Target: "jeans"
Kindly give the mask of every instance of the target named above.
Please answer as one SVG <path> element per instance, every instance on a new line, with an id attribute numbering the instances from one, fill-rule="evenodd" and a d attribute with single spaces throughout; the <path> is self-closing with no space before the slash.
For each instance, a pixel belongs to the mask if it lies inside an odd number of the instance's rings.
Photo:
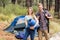
<path id="1" fill-rule="evenodd" d="M 26 28 L 25 33 L 23 40 L 27 40 L 28 36 L 30 35 L 31 40 L 34 40 L 35 32 L 35 30 L 33 30 Z"/>

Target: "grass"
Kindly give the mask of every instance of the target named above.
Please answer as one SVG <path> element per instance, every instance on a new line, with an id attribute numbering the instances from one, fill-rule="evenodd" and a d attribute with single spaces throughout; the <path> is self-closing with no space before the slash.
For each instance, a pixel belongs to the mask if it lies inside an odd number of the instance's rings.
<path id="1" fill-rule="evenodd" d="M 6 15 L 14 14 L 17 15 L 22 15 L 26 13 L 26 8 L 18 5 L 19 4 L 13 5 L 15 4 L 9 4 L 4 7 L 6 8 L 3 8 L 3 14 Z"/>
<path id="2" fill-rule="evenodd" d="M 6 39 L 0 38 L 0 40 L 4 40 Z"/>
<path id="3" fill-rule="evenodd" d="M 60 32 L 60 24 L 57 23 L 53 21 L 50 21 L 50 33 L 55 33 Z"/>
<path id="4" fill-rule="evenodd" d="M 15 4 L 9 4 L 4 7 L 6 8 L 0 7 L 0 21 L 12 20 L 13 19 L 17 16 L 21 15 L 25 15 L 27 12 L 27 11 L 26 7 L 19 6 L 18 4 L 14 5 Z"/>

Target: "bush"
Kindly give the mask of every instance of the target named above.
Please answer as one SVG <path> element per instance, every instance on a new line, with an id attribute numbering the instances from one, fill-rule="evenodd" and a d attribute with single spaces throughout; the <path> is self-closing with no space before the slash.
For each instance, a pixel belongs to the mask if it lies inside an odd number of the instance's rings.
<path id="1" fill-rule="evenodd" d="M 0 14 L 0 21 L 4 21 L 10 19 L 8 17 L 3 14 Z"/>
<path id="2" fill-rule="evenodd" d="M 17 16 L 21 15 L 25 15 L 27 12 L 27 11 L 26 7 L 23 7 L 17 4 L 13 5 L 15 4 L 9 4 L 4 7 L 6 8 L 0 7 L 0 14 L 3 14 L 1 15 L 0 16 L 1 17 L 0 20 L 8 20 L 12 19 Z M 38 11 L 37 10 L 37 6 L 33 6 L 34 12 Z M 6 16 L 7 16 L 7 17 L 6 18 Z"/>
<path id="3" fill-rule="evenodd" d="M 15 17 L 19 15 L 25 15 L 27 11 L 26 7 L 23 7 L 16 4 L 17 5 L 11 4 L 9 4 L 4 7 L 6 8 L 0 7 L 0 22 L 2 20 L 3 21 L 7 20 L 11 20 Z"/>
<path id="4" fill-rule="evenodd" d="M 38 9 L 37 6 L 33 6 L 34 13 L 35 11 L 36 13 Z"/>
<path id="5" fill-rule="evenodd" d="M 50 21 L 50 32 L 55 31 L 53 32 L 56 33 L 60 31 L 60 25 L 57 23 L 53 21 Z M 52 28 L 52 31 L 51 30 Z"/>
<path id="6" fill-rule="evenodd" d="M 19 15 L 24 15 L 26 12 L 26 8 L 18 5 L 10 4 L 6 6 L 3 10 L 3 14 L 8 15 L 12 14 Z"/>
<path id="7" fill-rule="evenodd" d="M 0 7 L 0 15 L 3 11 L 3 7 Z"/>

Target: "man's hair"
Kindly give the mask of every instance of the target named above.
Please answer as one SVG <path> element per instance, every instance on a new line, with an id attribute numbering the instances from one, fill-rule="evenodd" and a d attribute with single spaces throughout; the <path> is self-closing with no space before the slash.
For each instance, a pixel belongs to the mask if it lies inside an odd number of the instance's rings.
<path id="1" fill-rule="evenodd" d="M 42 5 L 43 7 L 43 4 L 42 3 L 38 3 L 38 6 Z"/>

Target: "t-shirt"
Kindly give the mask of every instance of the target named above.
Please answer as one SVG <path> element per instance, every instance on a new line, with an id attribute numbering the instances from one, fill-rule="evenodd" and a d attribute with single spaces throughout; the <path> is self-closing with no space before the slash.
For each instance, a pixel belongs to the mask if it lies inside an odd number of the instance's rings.
<path id="1" fill-rule="evenodd" d="M 32 19 L 34 18 L 31 16 L 26 15 L 25 18 L 25 20 L 29 21 L 27 20 Z"/>

